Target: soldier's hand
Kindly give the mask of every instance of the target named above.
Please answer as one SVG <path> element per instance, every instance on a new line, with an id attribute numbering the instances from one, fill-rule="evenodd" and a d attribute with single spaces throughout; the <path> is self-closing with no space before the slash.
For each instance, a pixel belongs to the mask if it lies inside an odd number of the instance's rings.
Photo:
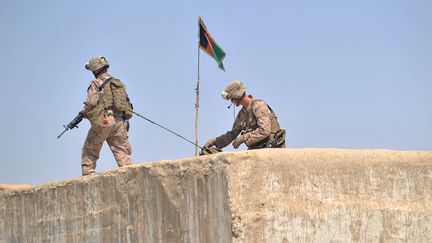
<path id="1" fill-rule="evenodd" d="M 211 147 L 215 145 L 215 139 L 211 139 L 209 140 L 205 143 L 203 147 L 207 148 Z"/>
<path id="2" fill-rule="evenodd" d="M 241 144 L 245 142 L 245 138 L 242 134 L 242 136 L 240 136 L 234 140 L 232 144 L 235 149 L 237 149 Z"/>

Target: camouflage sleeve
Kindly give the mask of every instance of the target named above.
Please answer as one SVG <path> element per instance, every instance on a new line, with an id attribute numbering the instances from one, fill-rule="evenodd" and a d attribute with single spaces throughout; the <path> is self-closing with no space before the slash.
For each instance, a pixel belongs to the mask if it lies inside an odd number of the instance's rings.
<path id="1" fill-rule="evenodd" d="M 220 136 L 215 139 L 215 146 L 220 149 L 224 148 L 225 147 L 231 143 L 234 140 L 234 138 L 235 140 L 242 130 L 240 123 L 241 122 L 240 113 L 237 116 L 235 121 L 231 130 Z"/>
<path id="2" fill-rule="evenodd" d="M 268 137 L 271 133 L 271 128 L 270 113 L 271 113 L 266 103 L 262 101 L 257 101 L 252 108 L 257 121 L 258 128 L 244 135 L 246 140 L 245 145 L 249 146 L 253 145 Z"/>
<path id="3" fill-rule="evenodd" d="M 87 93 L 87 98 L 85 102 L 84 103 L 84 109 L 85 111 L 89 111 L 90 110 L 96 106 L 99 98 L 99 91 L 98 86 L 95 81 L 92 81 L 92 82 L 89 87 Z"/>

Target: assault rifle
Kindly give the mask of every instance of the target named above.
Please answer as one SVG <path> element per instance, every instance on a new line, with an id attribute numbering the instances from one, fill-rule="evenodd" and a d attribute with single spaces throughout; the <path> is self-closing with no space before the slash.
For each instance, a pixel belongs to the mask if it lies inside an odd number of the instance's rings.
<path id="1" fill-rule="evenodd" d="M 57 135 L 57 139 L 58 139 L 68 130 L 70 130 L 74 128 L 78 128 L 77 124 L 78 125 L 81 122 L 84 117 L 83 113 L 79 112 L 77 116 L 67 125 L 63 125 L 65 129 L 58 137 Z"/>

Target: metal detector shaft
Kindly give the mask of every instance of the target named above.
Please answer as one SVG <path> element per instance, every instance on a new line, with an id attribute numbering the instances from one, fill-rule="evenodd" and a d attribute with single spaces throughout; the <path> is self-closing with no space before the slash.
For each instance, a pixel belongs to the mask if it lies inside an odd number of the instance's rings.
<path id="1" fill-rule="evenodd" d="M 134 110 L 130 110 L 132 113 L 144 119 L 149 122 L 162 128 L 179 137 L 192 144 L 201 149 L 203 149 L 204 148 L 200 146 L 193 142 L 181 135 L 161 125 L 145 117 L 138 113 L 133 111 Z"/>

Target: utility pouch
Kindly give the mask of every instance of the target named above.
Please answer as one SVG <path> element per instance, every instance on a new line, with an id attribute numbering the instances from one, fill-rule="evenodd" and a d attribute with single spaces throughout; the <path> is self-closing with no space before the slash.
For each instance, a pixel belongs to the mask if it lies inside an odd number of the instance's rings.
<path id="1" fill-rule="evenodd" d="M 272 148 L 280 148 L 285 146 L 286 131 L 285 129 L 281 129 L 273 135 L 272 133 L 268 143 L 267 147 Z"/>

